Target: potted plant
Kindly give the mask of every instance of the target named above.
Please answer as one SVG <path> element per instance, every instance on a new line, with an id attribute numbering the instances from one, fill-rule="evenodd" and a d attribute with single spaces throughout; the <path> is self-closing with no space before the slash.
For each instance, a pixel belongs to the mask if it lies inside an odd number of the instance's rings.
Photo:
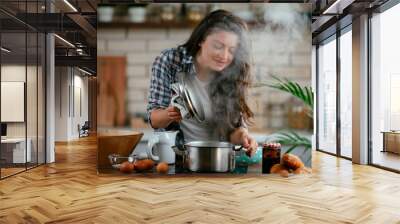
<path id="1" fill-rule="evenodd" d="M 273 76 L 271 77 L 276 81 L 273 84 L 269 83 L 259 83 L 254 87 L 259 87 L 266 86 L 288 93 L 300 100 L 304 103 L 307 109 L 307 114 L 311 119 L 313 116 L 314 94 L 310 86 L 301 86 L 297 83 L 285 78 L 283 79 Z M 312 142 L 308 137 L 300 135 L 292 131 L 284 131 L 279 133 L 271 139 L 278 142 L 282 144 L 282 146 L 286 147 L 285 152 L 290 153 L 295 150 L 296 151 L 303 149 L 303 152 L 298 156 L 304 156 L 307 164 L 311 162 L 311 154 L 310 150 L 312 146 Z M 295 153 L 298 154 L 299 152 Z"/>

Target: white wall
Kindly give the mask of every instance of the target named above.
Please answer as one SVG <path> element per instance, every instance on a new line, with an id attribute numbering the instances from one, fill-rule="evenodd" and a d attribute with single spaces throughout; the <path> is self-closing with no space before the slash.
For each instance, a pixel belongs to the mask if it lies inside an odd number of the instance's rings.
<path id="1" fill-rule="evenodd" d="M 75 70 L 74 81 L 73 86 L 74 84 L 74 93 L 73 91 L 74 96 L 72 96 L 74 100 L 75 101 L 71 104 L 74 104 L 74 108 L 72 108 L 71 133 L 72 138 L 75 138 L 79 136 L 78 130 L 77 128 L 78 124 L 83 125 L 85 121 L 88 121 L 88 80 L 87 76 L 83 77 L 82 77 L 79 72 L 79 75 L 75 75 L 77 70 Z"/>
<path id="2" fill-rule="evenodd" d="M 79 138 L 78 128 L 78 124 L 83 125 L 88 119 L 88 78 L 77 69 L 69 67 L 56 67 L 55 100 L 55 123 L 56 127 L 55 138 L 56 141 L 67 141 Z M 81 114 L 79 108 L 80 104 L 81 106 Z"/>
<path id="3" fill-rule="evenodd" d="M 68 99 L 69 101 L 68 90 L 69 82 L 70 84 L 68 73 L 68 67 L 56 67 L 55 70 L 55 128 L 55 141 L 64 141 L 68 140 L 68 126 L 69 128 L 68 122 L 69 114 L 68 110 L 69 106 Z"/>
<path id="4" fill-rule="evenodd" d="M 28 73 L 29 74 L 36 73 L 36 67 L 30 66 L 26 67 L 21 65 L 2 65 L 1 68 L 1 81 L 11 81 L 26 82 L 25 78 L 26 74 L 26 68 Z M 7 137 L 25 137 L 25 122 L 8 122 L 7 125 Z M 33 97 L 36 98 L 36 89 L 28 88 L 27 96 L 31 98 Z M 36 114 L 27 113 L 29 122 L 36 120 Z M 27 99 L 28 104 L 33 101 L 32 99 Z M 1 110 L 7 110 L 7 108 L 1 108 Z M 32 127 L 32 125 L 28 125 L 28 128 Z M 30 133 L 28 129 L 28 138 Z M 35 91 L 31 93 L 29 90 Z M 37 83 L 32 83 L 35 85 Z M 33 106 L 37 105 L 30 105 Z"/>
<path id="5" fill-rule="evenodd" d="M 53 34 L 50 33 L 46 35 L 46 75 L 45 79 L 46 83 L 46 127 L 46 163 L 50 163 L 55 162 L 55 132 L 56 128 L 55 123 L 55 66 L 55 40 Z M 49 9 L 50 7 L 50 11 L 54 11 L 54 7 L 47 0 L 46 5 Z"/>

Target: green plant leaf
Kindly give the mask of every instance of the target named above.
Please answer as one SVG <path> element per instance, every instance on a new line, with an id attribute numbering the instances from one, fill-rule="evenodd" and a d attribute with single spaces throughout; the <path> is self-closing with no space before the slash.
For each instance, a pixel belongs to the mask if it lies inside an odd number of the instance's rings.
<path id="1" fill-rule="evenodd" d="M 286 152 L 287 153 L 291 153 L 291 151 L 292 151 L 298 146 L 294 145 L 293 146 L 289 148 Z"/>
<path id="2" fill-rule="evenodd" d="M 313 109 L 313 101 L 314 95 L 312 91 L 311 87 L 306 86 L 304 87 L 300 86 L 298 83 L 291 81 L 290 80 L 286 78 L 282 79 L 274 75 L 271 76 L 275 83 L 259 83 L 256 87 L 262 86 L 266 86 L 280 90 L 289 93 L 295 97 L 299 99 L 312 111 Z M 309 113 L 310 116 L 313 113 Z"/>
<path id="3" fill-rule="evenodd" d="M 312 146 L 311 140 L 304 136 L 301 136 L 298 134 L 292 131 L 287 131 L 285 132 L 279 132 L 277 136 L 276 137 L 276 141 L 283 145 L 289 146 L 290 147 L 287 152 L 289 153 L 293 150 L 298 147 L 304 147 L 305 151 L 311 149 L 311 144 Z"/>

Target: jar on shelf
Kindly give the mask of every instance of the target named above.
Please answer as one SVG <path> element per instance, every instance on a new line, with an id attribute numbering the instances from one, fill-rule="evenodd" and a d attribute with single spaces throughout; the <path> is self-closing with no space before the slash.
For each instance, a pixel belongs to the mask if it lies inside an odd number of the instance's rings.
<path id="1" fill-rule="evenodd" d="M 128 13 L 129 21 L 132 22 L 137 23 L 141 23 L 145 22 L 146 18 L 146 12 L 147 12 L 146 8 L 146 4 L 131 4 L 128 9 Z"/>
<path id="2" fill-rule="evenodd" d="M 110 4 L 99 4 L 99 5 L 97 9 L 98 17 L 98 21 L 104 23 L 108 23 L 113 21 L 114 9 L 114 5 Z"/>
<path id="3" fill-rule="evenodd" d="M 189 5 L 187 11 L 187 20 L 191 22 L 198 22 L 205 16 L 204 14 L 204 10 L 201 6 L 197 5 Z"/>
<path id="4" fill-rule="evenodd" d="M 175 20 L 175 11 L 173 6 L 171 5 L 165 5 L 164 7 L 163 5 L 160 16 L 162 21 L 171 21 Z"/>

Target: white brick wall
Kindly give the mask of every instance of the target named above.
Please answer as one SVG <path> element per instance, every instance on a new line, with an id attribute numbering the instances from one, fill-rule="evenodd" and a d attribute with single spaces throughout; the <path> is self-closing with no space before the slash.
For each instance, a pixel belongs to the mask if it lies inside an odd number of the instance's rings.
<path id="1" fill-rule="evenodd" d="M 151 66 L 156 56 L 158 56 L 162 50 L 182 44 L 189 38 L 191 29 L 103 29 L 99 28 L 97 37 L 98 45 L 98 55 L 103 56 L 111 56 L 118 55 L 127 57 L 127 102 L 128 114 L 132 116 L 137 113 L 142 113 L 146 111 L 147 101 L 147 95 L 151 74 Z M 270 75 L 274 74 L 281 77 L 286 77 L 292 80 L 305 84 L 310 85 L 311 75 L 311 41 L 293 39 L 290 34 L 280 33 L 273 33 L 269 31 L 252 31 L 250 35 L 253 50 L 252 54 L 254 63 L 255 81 L 271 81 Z M 275 118 L 268 118 L 266 108 L 270 105 L 285 103 L 289 98 L 287 94 L 265 87 L 260 88 L 250 89 L 249 94 L 251 107 L 256 115 L 254 129 L 260 130 L 261 129 L 271 127 L 283 121 L 274 122 L 270 120 Z"/>
<path id="2" fill-rule="evenodd" d="M 298 53 L 296 54 L 292 54 L 291 57 L 291 64 L 295 66 L 306 66 L 311 64 L 311 54 L 303 53 Z"/>
<path id="3" fill-rule="evenodd" d="M 148 51 L 153 52 L 157 52 L 158 54 L 163 50 L 168 48 L 175 47 L 181 44 L 182 44 L 182 42 L 176 39 L 167 39 L 163 41 L 157 40 L 149 40 L 148 42 L 149 46 L 148 47 Z"/>
<path id="4" fill-rule="evenodd" d="M 150 82 L 150 78 L 143 76 L 144 77 L 128 78 L 128 89 L 143 89 L 143 88 L 148 86 Z M 147 88 L 146 89 L 147 91 Z"/>
<path id="5" fill-rule="evenodd" d="M 106 41 L 104 40 L 98 40 L 97 43 L 97 50 L 100 51 L 105 51 L 106 47 Z"/>
<path id="6" fill-rule="evenodd" d="M 146 100 L 146 91 L 144 89 L 132 88 L 128 88 L 127 93 L 129 95 L 130 101 L 141 101 Z"/>
<path id="7" fill-rule="evenodd" d="M 167 40 L 167 29 L 144 29 L 140 30 L 134 29 L 131 29 L 127 30 L 128 35 L 127 38 L 131 40 Z"/>
<path id="8" fill-rule="evenodd" d="M 142 52 L 146 51 L 146 41 L 134 40 L 121 40 L 117 41 L 114 41 L 108 42 L 108 49 L 112 49 L 114 51 L 130 52 L 135 51 L 135 52 L 142 51 Z"/>
<path id="9" fill-rule="evenodd" d="M 128 63 L 127 70 L 127 75 L 134 78 L 136 76 L 140 77 L 141 75 L 143 76 L 147 76 L 148 71 L 147 73 L 148 66 L 144 65 L 129 65 Z"/>
<path id="10" fill-rule="evenodd" d="M 183 43 L 189 39 L 191 32 L 191 30 L 189 29 L 169 29 L 167 33 L 168 40 L 169 39 L 177 40 L 179 43 Z"/>
<path id="11" fill-rule="evenodd" d="M 127 57 L 128 65 L 143 65 L 152 64 L 155 58 L 159 55 L 160 55 L 160 52 L 143 52 L 133 51 L 129 53 L 128 52 Z"/>
<path id="12" fill-rule="evenodd" d="M 122 40 L 126 39 L 126 30 L 124 29 L 98 29 L 97 32 L 97 36 L 102 38 L 98 39 L 99 40 Z"/>
<path id="13" fill-rule="evenodd" d="M 146 113 L 146 111 L 147 101 L 143 102 L 144 101 L 132 101 L 128 103 L 128 107 L 129 115 L 132 117 L 136 115 L 134 114 L 141 113 Z"/>

